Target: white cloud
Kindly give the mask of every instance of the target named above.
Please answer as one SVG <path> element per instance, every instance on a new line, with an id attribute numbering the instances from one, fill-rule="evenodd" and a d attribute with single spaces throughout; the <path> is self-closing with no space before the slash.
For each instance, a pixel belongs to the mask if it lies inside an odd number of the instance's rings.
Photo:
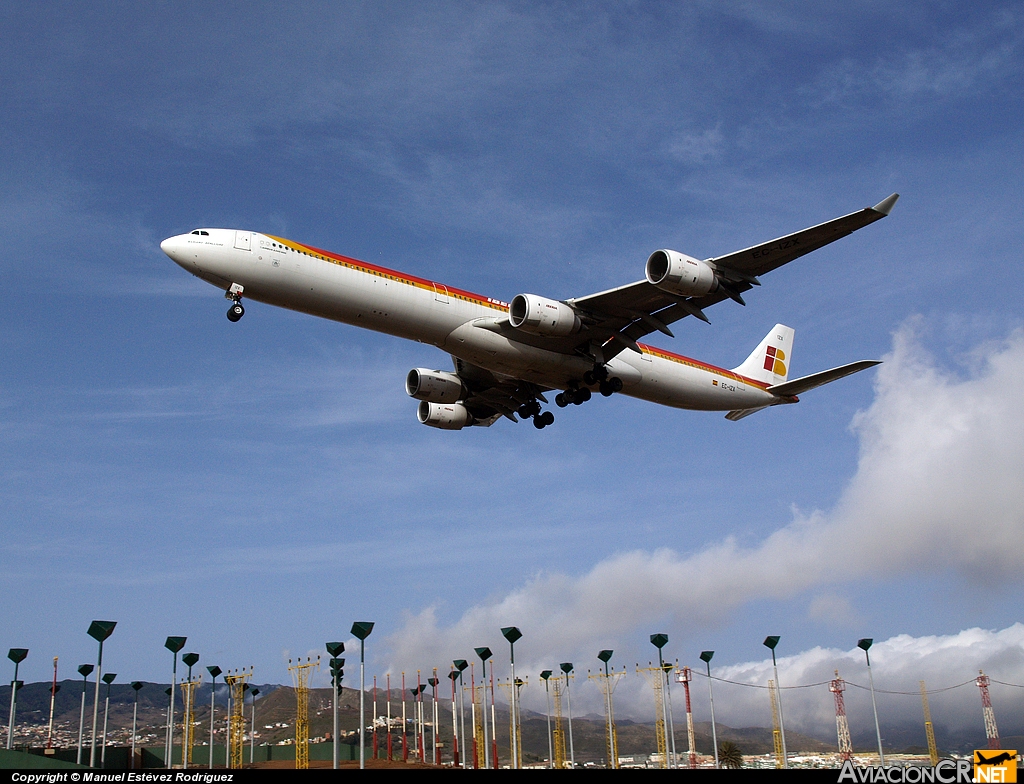
<path id="1" fill-rule="evenodd" d="M 1024 684 L 1024 624 L 1018 623 L 1000 631 L 969 629 L 951 635 L 914 637 L 904 634 L 874 644 L 870 650 L 880 724 L 884 727 L 907 723 L 921 723 L 921 745 L 925 745 L 919 683 L 922 679 L 933 693 L 928 699 L 936 727 L 946 731 L 974 730 L 983 735 L 980 694 L 973 680 L 980 668 L 1001 682 Z M 858 647 L 846 651 L 816 648 L 777 660 L 787 729 L 829 738 L 829 726 L 834 727 L 835 701 L 826 684 L 799 689 L 794 687 L 831 680 L 836 670 L 847 683 L 844 699 L 852 731 L 874 731 L 864 654 Z M 771 659 L 714 669 L 713 677 L 748 685 L 715 682 L 716 718 L 733 727 L 751 724 L 771 725 L 769 699 L 765 690 L 751 686 L 764 686 L 773 675 Z M 1006 728 L 1020 730 L 1019 712 L 1024 703 L 1024 689 L 995 684 L 991 688 L 993 703 Z M 703 708 L 707 679 L 699 677 L 694 709 Z"/>
<path id="2" fill-rule="evenodd" d="M 670 156 L 679 161 L 691 165 L 700 165 L 719 157 L 724 146 L 724 138 L 719 124 L 700 133 L 690 134 L 681 133 L 676 135 L 669 144 L 668 152 Z"/>
<path id="3" fill-rule="evenodd" d="M 391 640 L 395 662 L 446 660 L 493 636 L 498 626 L 519 625 L 532 639 L 528 657 L 540 660 L 600 646 L 669 616 L 706 628 L 751 601 L 790 598 L 809 589 L 827 597 L 830 587 L 865 578 L 941 574 L 965 584 L 1007 584 L 1016 580 L 1020 557 L 1012 545 L 1024 536 L 1024 449 L 1024 413 L 1016 399 L 1024 378 L 1024 332 L 1016 331 L 1000 344 L 982 347 L 983 358 L 969 377 L 956 377 L 938 368 L 921 345 L 913 321 L 896 334 L 893 349 L 878 373 L 875 400 L 853 423 L 862 443 L 858 469 L 833 511 L 801 515 L 754 546 L 742 546 L 732 536 L 689 554 L 668 549 L 622 552 L 598 563 L 583 575 L 542 573 L 506 595 L 473 606 L 449 626 L 440 622 L 432 606 L 414 614 Z M 953 667 L 939 680 L 969 676 L 976 664 Z M 878 665 L 883 666 L 887 648 L 878 648 Z M 815 599 L 819 606 L 837 599 Z M 835 661 L 835 651 L 821 659 Z"/>

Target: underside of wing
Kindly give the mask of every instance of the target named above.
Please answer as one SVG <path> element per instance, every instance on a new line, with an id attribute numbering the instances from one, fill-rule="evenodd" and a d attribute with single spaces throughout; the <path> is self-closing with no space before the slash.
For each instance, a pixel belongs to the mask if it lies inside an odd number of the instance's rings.
<path id="1" fill-rule="evenodd" d="M 765 274 L 793 260 L 844 237 L 888 215 L 898 199 L 898 194 L 892 194 L 878 204 L 783 237 L 723 256 L 710 259 L 711 263 L 724 270 L 732 270 L 754 276 Z"/>
<path id="2" fill-rule="evenodd" d="M 488 426 L 501 417 L 517 422 L 516 414 L 522 406 L 526 405 L 537 399 L 547 402 L 543 392 L 548 390 L 532 383 L 496 374 L 453 356 L 454 367 L 468 393 L 463 400 L 463 404 L 472 416 L 476 425 Z"/>
<path id="3" fill-rule="evenodd" d="M 745 305 L 742 295 L 760 283 L 757 277 L 852 233 L 888 215 L 899 196 L 893 194 L 878 204 L 804 230 L 726 255 L 701 261 L 670 251 L 657 251 L 648 261 L 648 267 L 659 253 L 664 259 L 688 263 L 713 279 L 695 295 L 689 295 L 685 289 L 663 284 L 648 271 L 648 280 L 643 280 L 594 294 L 564 301 L 579 318 L 578 330 L 569 335 L 551 336 L 526 332 L 512 327 L 507 321 L 497 327 L 511 339 L 563 353 L 575 353 L 593 358 L 595 362 L 604 363 L 625 349 L 640 351 L 637 341 L 656 330 L 672 337 L 671 324 L 690 315 L 708 322 L 703 310 L 728 298 Z"/>

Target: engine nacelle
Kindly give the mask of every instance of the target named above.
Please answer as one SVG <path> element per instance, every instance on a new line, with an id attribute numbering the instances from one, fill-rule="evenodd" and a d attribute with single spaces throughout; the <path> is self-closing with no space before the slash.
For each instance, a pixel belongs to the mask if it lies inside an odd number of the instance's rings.
<path id="1" fill-rule="evenodd" d="M 577 332 L 581 327 L 581 321 L 572 308 L 561 302 L 530 294 L 520 294 L 512 299 L 509 309 L 509 320 L 513 327 L 534 334 L 549 336 L 566 336 Z"/>
<path id="2" fill-rule="evenodd" d="M 463 394 L 463 385 L 459 376 L 453 373 L 437 370 L 430 370 L 422 368 L 415 368 L 409 371 L 405 383 L 407 394 L 419 400 L 442 404 L 448 404 L 457 402 Z"/>
<path id="3" fill-rule="evenodd" d="M 651 254 L 646 264 L 645 272 L 648 282 L 664 291 L 684 297 L 702 296 L 718 289 L 718 282 L 713 268 L 705 262 L 672 250 L 658 250 Z"/>
<path id="4" fill-rule="evenodd" d="M 441 404 L 423 401 L 418 404 L 417 417 L 420 423 L 436 428 L 448 430 L 460 430 L 464 427 L 473 423 L 473 418 L 462 403 Z"/>

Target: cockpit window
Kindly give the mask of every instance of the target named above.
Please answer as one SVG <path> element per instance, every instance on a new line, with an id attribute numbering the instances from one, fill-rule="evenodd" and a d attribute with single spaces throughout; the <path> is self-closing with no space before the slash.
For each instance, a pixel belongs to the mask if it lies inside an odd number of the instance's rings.
<path id="1" fill-rule="evenodd" d="M 204 230 L 200 230 L 196 229 L 198 230 L 193 230 L 191 233 L 192 235 L 209 236 L 209 232 Z"/>

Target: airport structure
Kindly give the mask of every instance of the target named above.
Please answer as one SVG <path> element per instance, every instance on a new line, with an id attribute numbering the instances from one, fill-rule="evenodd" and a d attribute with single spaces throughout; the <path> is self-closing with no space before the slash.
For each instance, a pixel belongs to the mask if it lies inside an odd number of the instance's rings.
<path id="1" fill-rule="evenodd" d="M 574 737 L 570 687 L 575 667 L 571 661 L 541 672 L 546 708 L 542 722 L 522 712 L 521 697 L 530 687 L 529 676 L 496 677 L 496 661 L 489 646 L 474 649 L 481 667 L 460 658 L 448 664 L 451 700 L 439 693 L 438 667 L 431 666 L 425 683 L 418 670 L 416 684 L 407 688 L 403 672 L 401 718 L 393 711 L 390 673 L 385 673 L 386 701 L 379 705 L 374 677 L 371 715 L 366 717 L 366 687 L 344 693 L 341 687 L 343 643 L 327 643 L 331 658 L 332 690 L 327 699 L 312 684 L 320 659 L 288 660 L 295 690 L 264 686 L 267 693 L 278 691 L 262 728 L 256 725 L 255 702 L 261 690 L 252 684 L 252 667 L 225 671 L 211 665 L 210 700 L 199 699 L 202 677 L 192 675 L 200 654 L 190 652 L 181 657 L 189 672 L 177 682 L 175 665 L 186 638 L 170 636 L 166 647 L 175 654 L 171 685 L 164 708 L 141 680 L 122 687 L 122 704 L 134 699 L 130 731 L 109 724 L 114 673 L 101 673 L 102 652 L 95 666 L 81 665 L 83 692 L 67 688 L 63 721 L 55 721 L 55 704 L 60 687 L 55 674 L 46 687 L 47 710 L 34 711 L 48 719 L 37 727 L 19 719 L 18 704 L 26 692 L 16 675 L 29 650 L 12 647 L 9 657 L 16 667 L 8 699 L 7 754 L 23 754 L 26 749 L 54 764 L 83 765 L 85 733 L 92 733 L 88 765 L 100 768 L 178 767 L 238 768 L 286 759 L 298 769 L 318 766 L 394 762 L 420 765 L 476 768 L 525 767 L 691 768 L 737 765 L 735 743 L 718 744 L 713 711 L 713 680 L 735 687 L 767 689 L 772 719 L 771 752 L 746 755 L 747 765 L 766 767 L 813 765 L 875 764 L 893 756 L 893 749 L 857 752 L 852 743 L 844 693 L 849 685 L 868 690 L 869 686 L 849 682 L 838 675 L 825 683 L 834 702 L 838 753 L 818 752 L 816 756 L 786 751 L 777 676 L 764 683 L 737 683 L 711 675 L 711 650 L 700 653 L 708 673 L 663 661 L 634 669 L 650 683 L 654 712 L 653 725 L 630 724 L 627 751 L 614 712 L 613 690 L 628 672 L 610 667 L 611 649 L 596 653 L 602 667 L 587 677 L 597 687 L 605 709 L 602 723 L 586 718 L 587 752 L 581 757 Z M 981 722 L 989 749 L 1001 748 L 990 691 L 993 683 L 1024 690 L 1024 685 L 995 680 L 981 671 L 975 678 L 930 692 L 921 680 L 917 691 L 882 690 L 883 694 L 921 696 L 928 755 L 919 755 L 914 764 L 935 765 L 941 761 L 927 695 L 977 685 L 982 699 Z M 707 677 L 712 709 L 710 732 L 713 753 L 698 753 L 690 691 L 694 676 Z M 670 672 L 684 689 L 687 753 L 678 756 L 669 692 Z M 217 728 L 215 680 L 222 674 L 227 693 L 226 722 Z M 89 633 L 102 644 L 114 630 L 115 622 L 97 622 Z M 88 677 L 95 672 L 97 684 L 93 694 L 93 725 L 87 729 Z M 315 698 L 317 717 L 330 711 L 332 727 L 311 721 Z M 107 686 L 102 724 L 98 721 L 100 681 Z M 666 635 L 650 636 L 660 654 L 669 641 Z M 183 711 L 175 711 L 177 687 L 182 691 Z M 505 692 L 504 705 L 495 700 L 495 685 Z M 148 706 L 140 724 L 140 691 Z M 822 684 L 791 684 L 787 688 L 820 688 Z M 349 729 L 339 729 L 339 709 Z M 252 705 L 251 717 L 245 711 L 247 693 Z M 642 755 L 634 750 L 639 743 L 649 748 Z M 9 766 L 9 760 L 23 757 L 0 758 L 0 766 Z M 153 743 L 163 735 L 164 748 Z M 368 636 L 371 623 L 360 627 Z M 368 748 L 365 731 L 373 733 Z M 378 730 L 387 736 L 378 744 Z M 868 640 L 859 641 L 866 654 Z"/>

